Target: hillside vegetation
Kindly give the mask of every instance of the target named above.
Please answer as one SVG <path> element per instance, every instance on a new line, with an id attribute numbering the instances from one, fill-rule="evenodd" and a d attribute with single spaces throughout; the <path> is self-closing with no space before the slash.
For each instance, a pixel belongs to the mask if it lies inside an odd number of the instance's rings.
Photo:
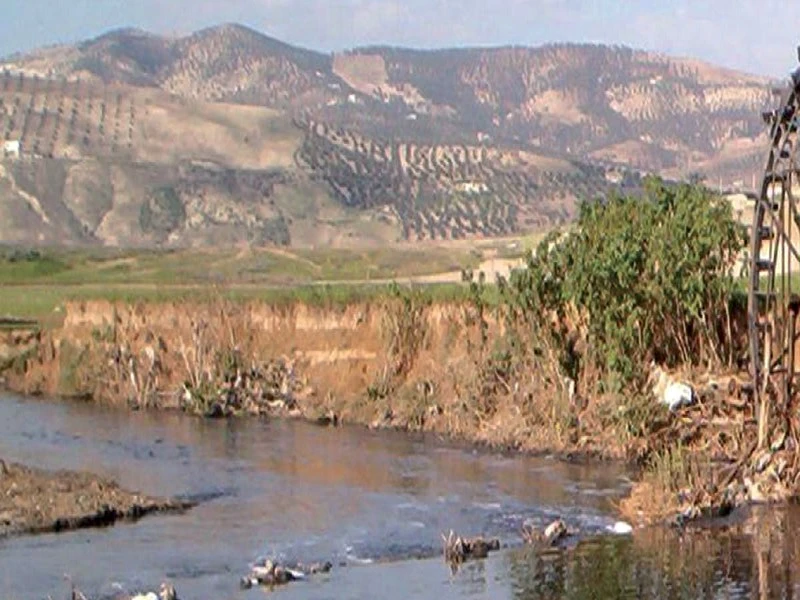
<path id="1" fill-rule="evenodd" d="M 364 48 L 333 56 L 297 48 L 238 25 L 223 25 L 180 38 L 161 37 L 134 30 L 115 31 L 77 45 L 45 49 L 6 60 L 0 79 L 0 130 L 4 140 L 21 142 L 21 159 L 13 151 L 0 163 L 0 195 L 4 217 L 0 243 L 199 246 L 235 244 L 352 245 L 506 235 L 547 228 L 573 218 L 578 201 L 602 195 L 612 188 L 637 189 L 643 171 L 678 177 L 697 172 L 725 185 L 750 181 L 760 167 L 765 141 L 759 111 L 771 104 L 770 81 L 687 59 L 675 59 L 625 48 L 588 45 L 418 51 L 382 47 Z"/>

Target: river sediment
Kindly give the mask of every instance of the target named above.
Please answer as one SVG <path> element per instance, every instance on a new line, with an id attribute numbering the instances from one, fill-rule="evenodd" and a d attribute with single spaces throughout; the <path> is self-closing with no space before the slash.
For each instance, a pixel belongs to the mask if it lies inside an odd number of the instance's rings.
<path id="1" fill-rule="evenodd" d="M 93 527 L 107 526 L 119 521 L 134 521 L 150 514 L 182 511 L 192 507 L 192 502 L 155 498 L 126 490 L 111 480 L 86 472 L 66 471 L 46 471 L 0 460 L 0 539 L 16 535 L 57 532 Z"/>

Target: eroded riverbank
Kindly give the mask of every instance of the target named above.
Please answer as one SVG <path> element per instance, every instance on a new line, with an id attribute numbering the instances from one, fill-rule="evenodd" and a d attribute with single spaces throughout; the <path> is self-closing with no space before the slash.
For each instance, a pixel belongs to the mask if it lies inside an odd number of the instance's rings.
<path id="1" fill-rule="evenodd" d="M 60 326 L 37 332 L 5 331 L 6 383 L 12 389 L 26 394 L 80 397 L 98 406 L 174 409 L 206 416 L 245 415 L 295 417 L 326 424 L 351 423 L 382 429 L 392 428 L 433 433 L 489 447 L 640 462 L 656 468 L 622 507 L 626 519 L 648 523 L 677 515 L 683 518 L 722 513 L 755 499 L 792 497 L 791 462 L 794 441 L 785 428 L 776 429 L 769 440 L 769 453 L 755 452 L 755 408 L 733 373 L 715 377 L 705 372 L 693 381 L 697 402 L 673 413 L 651 396 L 633 399 L 617 393 L 595 394 L 582 380 L 572 381 L 555 371 L 513 369 L 514 356 L 497 350 L 509 326 L 476 304 L 429 304 L 412 295 L 339 307 L 224 302 L 117 304 L 98 302 L 67 303 Z"/>

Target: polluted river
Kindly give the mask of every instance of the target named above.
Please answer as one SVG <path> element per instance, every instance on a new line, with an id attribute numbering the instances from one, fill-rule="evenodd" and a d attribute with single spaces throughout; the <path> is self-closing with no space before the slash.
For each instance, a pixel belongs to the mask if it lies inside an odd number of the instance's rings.
<path id="1" fill-rule="evenodd" d="M 205 420 L 178 414 L 105 410 L 83 404 L 30 399 L 6 394 L 0 397 L 0 456 L 41 468 L 87 470 L 113 478 L 127 488 L 162 496 L 177 496 L 199 502 L 186 513 L 154 516 L 106 528 L 0 540 L 0 597 L 14 599 L 67 597 L 68 577 L 90 598 L 116 597 L 120 592 L 156 588 L 165 579 L 173 583 L 181 598 L 262 598 L 263 589 L 240 590 L 239 579 L 259 556 L 302 561 L 332 561 L 332 571 L 272 591 L 281 598 L 438 598 L 791 598 L 800 594 L 795 571 L 800 555 L 792 531 L 800 531 L 800 513 L 791 508 L 757 512 L 743 519 L 692 532 L 657 528 L 617 536 L 607 530 L 617 521 L 614 504 L 627 493 L 629 473 L 619 464 L 570 464 L 550 458 L 490 453 L 424 436 L 347 427 L 326 428 L 299 421 L 263 420 Z M 481 534 L 501 539 L 502 549 L 452 572 L 442 559 L 442 534 L 451 530 L 464 535 Z M 542 527 L 558 516 L 580 533 L 564 547 L 535 552 L 521 542 L 520 529 L 525 520 Z"/>

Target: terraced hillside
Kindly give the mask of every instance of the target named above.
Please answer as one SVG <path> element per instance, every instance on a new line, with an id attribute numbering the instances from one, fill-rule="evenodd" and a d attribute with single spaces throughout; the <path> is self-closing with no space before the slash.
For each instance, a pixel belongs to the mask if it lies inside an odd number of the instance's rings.
<path id="1" fill-rule="evenodd" d="M 696 170 L 727 177 L 733 173 L 719 171 L 720 160 L 748 145 L 752 157 L 763 151 L 760 111 L 772 102 L 767 79 L 718 68 L 695 60 L 669 58 L 655 54 L 618 47 L 564 44 L 532 48 L 465 49 L 442 51 L 416 51 L 380 47 L 355 50 L 335 58 L 333 71 L 362 92 L 409 114 L 426 115 L 446 113 L 463 128 L 487 139 L 511 141 L 535 148 L 546 148 L 583 159 L 612 161 L 643 169 L 675 173 Z"/>
<path id="2" fill-rule="evenodd" d="M 85 150 L 95 149 L 122 156 L 130 156 L 137 127 L 137 100 L 130 90 L 109 86 L 103 86 L 86 82 L 46 79 L 5 72 L 0 77 L 0 127 L 4 140 L 22 140 L 27 151 L 37 156 L 47 157 L 76 155 Z"/>
<path id="3" fill-rule="evenodd" d="M 44 50 L 10 60 L 8 66 L 49 77 L 90 77 L 98 81 L 157 87 L 185 98 L 242 103 L 309 111 L 317 118 L 380 137 L 398 137 L 425 143 L 473 143 L 478 139 L 547 150 L 582 160 L 608 161 L 673 174 L 699 171 L 714 177 L 737 178 L 742 156 L 746 168 L 755 167 L 763 142 L 759 112 L 771 103 L 768 79 L 728 70 L 694 60 L 673 58 L 623 47 L 565 44 L 529 48 L 515 47 L 421 51 L 384 47 L 363 48 L 332 56 L 297 48 L 241 26 L 223 25 L 180 38 L 163 38 L 132 30 L 115 31 L 77 46 Z"/>
<path id="4" fill-rule="evenodd" d="M 101 157 L 123 161 L 169 163 L 185 158 L 213 160 L 238 168 L 263 168 L 291 165 L 291 154 L 301 136 L 282 113 L 261 107 L 188 101 L 151 88 L 142 88 L 83 79 L 48 79 L 5 71 L 0 76 L 0 129 L 4 141 L 19 140 L 25 156 L 32 157 L 75 159 Z"/>
<path id="5" fill-rule="evenodd" d="M 381 47 L 363 48 L 332 56 L 297 48 L 238 25 L 223 25 L 177 39 L 132 30 L 115 31 L 78 45 L 49 48 L 0 62 L 0 131 L 6 145 L 0 172 L 0 242 L 188 246 L 226 244 L 359 245 L 409 240 L 484 237 L 526 232 L 570 220 L 580 199 L 600 195 L 611 187 L 635 188 L 644 171 L 679 178 L 697 172 L 723 187 L 746 187 L 760 172 L 766 141 L 759 112 L 772 104 L 771 81 L 687 59 L 676 59 L 619 47 L 584 45 L 419 51 Z"/>
<path id="6" fill-rule="evenodd" d="M 0 75 L 0 130 L 3 142 L 10 143 L 0 161 L 0 242 L 80 245 L 89 244 L 136 246 L 160 244 L 186 246 L 225 244 L 289 244 L 293 238 L 290 224 L 299 209 L 293 197 L 297 177 L 292 156 L 304 136 L 283 114 L 266 108 L 180 100 L 159 90 L 80 79 L 47 79 L 6 72 Z M 326 193 L 307 183 L 308 203 L 325 205 Z"/>
<path id="7" fill-rule="evenodd" d="M 530 152 L 473 144 L 428 144 L 371 138 L 358 131 L 311 119 L 290 119 L 284 111 L 248 105 L 186 100 L 158 89 L 103 82 L 91 78 L 51 79 L 5 71 L 0 76 L 0 128 L 4 142 L 19 143 L 19 156 L 10 151 L 0 166 L 0 190 L 5 218 L 0 241 L 14 243 L 197 246 L 227 244 L 337 244 L 495 236 L 544 228 L 570 219 L 579 198 L 600 195 L 611 185 L 605 169 Z M 629 174 L 623 183 L 636 185 L 635 176 Z"/>
<path id="8" fill-rule="evenodd" d="M 371 139 L 356 132 L 314 121 L 298 123 L 307 133 L 297 157 L 299 166 L 310 169 L 314 176 L 326 182 L 343 205 L 363 209 L 386 208 L 385 219 L 397 221 L 401 226 L 403 239 L 456 239 L 475 236 L 497 236 L 545 227 L 564 222 L 571 217 L 579 198 L 596 198 L 612 187 L 638 186 L 638 176 L 628 172 L 616 179 L 602 167 L 592 167 L 522 151 L 512 151 L 476 145 L 426 144 Z"/>

